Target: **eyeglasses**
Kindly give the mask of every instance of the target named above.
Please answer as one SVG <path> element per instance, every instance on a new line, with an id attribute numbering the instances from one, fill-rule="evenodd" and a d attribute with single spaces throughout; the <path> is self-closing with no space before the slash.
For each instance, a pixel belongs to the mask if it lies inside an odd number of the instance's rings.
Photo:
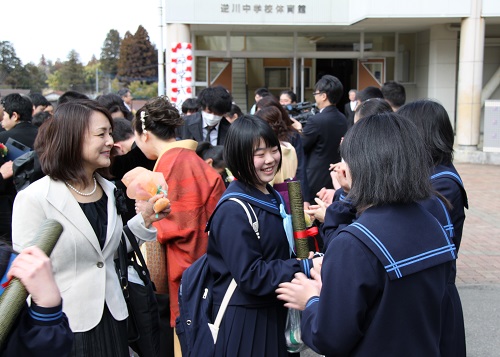
<path id="1" fill-rule="evenodd" d="M 319 91 L 317 92 L 313 92 L 312 95 L 314 96 L 324 93 L 323 91 Z"/>

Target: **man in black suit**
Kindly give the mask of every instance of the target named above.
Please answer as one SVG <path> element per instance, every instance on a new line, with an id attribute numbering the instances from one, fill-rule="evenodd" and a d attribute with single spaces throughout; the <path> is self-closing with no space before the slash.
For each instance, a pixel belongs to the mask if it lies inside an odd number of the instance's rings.
<path id="1" fill-rule="evenodd" d="M 344 111 L 344 113 L 347 119 L 348 124 L 348 128 L 350 128 L 354 123 L 354 115 L 357 104 L 356 96 L 357 92 L 354 88 L 349 91 L 349 102 L 345 104 Z"/>
<path id="2" fill-rule="evenodd" d="M 17 93 L 13 93 L 6 96 L 2 99 L 3 113 L 3 118 L 1 125 L 6 130 L 0 133 L 0 142 L 5 144 L 9 138 L 11 138 L 33 149 L 35 139 L 37 134 L 38 128 L 31 124 L 33 105 L 30 99 Z M 9 241 L 11 240 L 11 226 L 13 202 L 17 192 L 14 185 L 10 173 L 5 178 L 2 171 L 0 182 L 0 235 Z"/>
<path id="3" fill-rule="evenodd" d="M 210 142 L 213 145 L 224 145 L 226 134 L 231 124 L 222 116 L 231 111 L 232 102 L 232 98 L 228 91 L 221 86 L 216 86 L 203 89 L 198 96 L 198 102 L 200 106 L 200 111 L 192 115 L 186 116 L 184 125 L 181 130 L 181 139 L 192 139 L 199 142 L 204 141 Z"/>
<path id="4" fill-rule="evenodd" d="M 336 104 L 342 96 L 343 91 L 343 87 L 340 81 L 336 77 L 329 75 L 325 75 L 316 83 L 314 93 L 313 93 L 319 113 L 311 117 L 304 127 L 302 141 L 307 160 L 307 166 L 306 171 L 311 191 L 304 195 L 304 200 L 310 202 L 314 202 L 314 198 L 319 190 L 324 187 L 329 188 L 333 188 L 329 169 L 329 165 L 340 161 L 339 147 L 342 138 L 347 130 L 347 121 L 344 115 L 336 108 Z"/>

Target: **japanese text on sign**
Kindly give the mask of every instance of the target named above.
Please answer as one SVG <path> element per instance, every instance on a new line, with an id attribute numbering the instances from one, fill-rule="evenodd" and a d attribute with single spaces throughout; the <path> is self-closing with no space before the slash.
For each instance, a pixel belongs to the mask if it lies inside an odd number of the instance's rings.
<path id="1" fill-rule="evenodd" d="M 253 13 L 257 14 L 261 13 L 270 14 L 306 14 L 306 5 L 259 5 L 237 4 L 221 4 L 221 13 L 247 13 L 245 14 Z"/>

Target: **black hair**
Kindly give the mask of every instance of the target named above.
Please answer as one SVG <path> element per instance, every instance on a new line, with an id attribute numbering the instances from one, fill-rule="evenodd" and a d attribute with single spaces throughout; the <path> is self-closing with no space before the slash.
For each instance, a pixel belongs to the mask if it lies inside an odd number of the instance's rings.
<path id="1" fill-rule="evenodd" d="M 96 101 L 101 105 L 108 109 L 111 115 L 112 114 L 117 112 L 121 112 L 121 117 L 129 120 L 130 122 L 133 118 L 133 114 L 130 111 L 125 105 L 121 97 L 117 94 L 111 93 L 101 95 L 96 98 Z"/>
<path id="2" fill-rule="evenodd" d="M 387 112 L 363 118 L 356 123 L 346 134 L 340 149 L 341 155 L 347 164 L 350 171 L 352 182 L 348 197 L 360 212 L 371 206 L 377 206 L 387 204 L 409 203 L 426 199 L 431 195 L 432 190 L 429 179 L 431 158 L 427 153 L 422 140 L 415 125 L 409 120 L 393 112 Z"/>
<path id="3" fill-rule="evenodd" d="M 133 129 L 130 121 L 124 118 L 113 118 L 113 123 L 114 123 L 112 135 L 114 142 L 120 142 L 128 139 L 134 135 Z"/>
<path id="4" fill-rule="evenodd" d="M 194 112 L 198 111 L 199 107 L 199 104 L 196 98 L 189 98 L 182 102 L 181 109 L 183 114 L 187 114 L 188 111 L 193 112 Z"/>
<path id="5" fill-rule="evenodd" d="M 323 75 L 318 81 L 315 85 L 315 91 L 322 92 L 326 94 L 330 104 L 334 105 L 338 103 L 343 93 L 343 85 L 337 77 L 330 75 Z"/>
<path id="6" fill-rule="evenodd" d="M 434 165 L 444 164 L 448 164 L 452 162 L 453 158 L 454 132 L 448 114 L 442 105 L 432 100 L 425 99 L 409 103 L 401 107 L 397 113 L 407 118 L 415 124 L 419 131 L 427 148 L 430 152 Z"/>
<path id="7" fill-rule="evenodd" d="M 372 98 L 364 101 L 355 108 L 355 113 L 358 113 L 359 119 L 373 115 L 385 112 L 391 112 L 393 111 L 391 107 L 387 101 L 383 99 L 379 98 Z"/>
<path id="8" fill-rule="evenodd" d="M 267 147 L 278 147 L 281 156 L 281 150 L 280 143 L 276 135 L 268 123 L 258 117 L 251 115 L 244 115 L 233 123 L 228 131 L 224 147 L 224 160 L 227 166 L 237 180 L 249 186 L 257 186 L 260 180 L 257 175 L 254 164 L 254 151 L 262 138 Z M 279 161 L 277 172 L 281 167 L 281 160 Z"/>
<path id="9" fill-rule="evenodd" d="M 374 86 L 369 86 L 358 92 L 357 91 L 356 98 L 358 101 L 363 102 L 369 99 L 376 98 L 381 98 L 383 99 L 384 97 L 381 90 L 378 88 Z"/>
<path id="10" fill-rule="evenodd" d="M 235 104 L 232 104 L 231 109 L 228 113 L 229 118 L 230 117 L 234 116 L 234 114 L 237 114 L 238 118 L 242 116 L 243 114 L 240 108 L 240 107 Z"/>
<path id="11" fill-rule="evenodd" d="M 222 145 L 218 145 L 214 146 L 208 142 L 199 142 L 196 151 L 197 155 L 204 160 L 211 159 L 213 160 L 212 166 L 218 169 L 227 167 L 223 158 L 223 154 L 224 146 Z"/>
<path id="12" fill-rule="evenodd" d="M 254 92 L 255 95 L 259 95 L 259 96 L 263 97 L 267 96 L 271 94 L 268 88 L 262 87 L 261 88 L 257 88 Z"/>
<path id="13" fill-rule="evenodd" d="M 66 103 L 70 101 L 84 99 L 90 99 L 86 95 L 76 91 L 66 91 L 66 92 L 62 94 L 59 98 L 57 102 L 57 106 L 62 105 L 60 104 Z"/>
<path id="14" fill-rule="evenodd" d="M 170 102 L 167 96 L 159 96 L 148 100 L 145 105 L 136 112 L 135 117 L 132 122 L 132 127 L 138 134 L 142 134 L 145 130 L 151 132 L 160 139 L 165 140 L 175 138 L 176 129 L 184 124 L 184 120 L 181 116 L 176 106 Z M 141 115 L 145 115 L 142 119 Z"/>
<path id="15" fill-rule="evenodd" d="M 34 115 L 33 115 L 31 123 L 36 126 L 39 127 L 46 121 L 52 118 L 52 114 L 48 112 L 44 111 L 40 112 L 39 112 Z"/>
<path id="16" fill-rule="evenodd" d="M 398 108 L 405 104 L 406 96 L 405 87 L 399 83 L 394 81 L 389 81 L 384 83 L 381 89 L 383 96 L 391 105 Z"/>
<path id="17" fill-rule="evenodd" d="M 29 96 L 32 102 L 35 107 L 42 106 L 49 106 L 52 104 L 40 93 L 30 93 Z"/>
<path id="18" fill-rule="evenodd" d="M 28 96 L 22 95 L 18 93 L 11 93 L 3 98 L 2 102 L 4 109 L 4 111 L 8 113 L 9 117 L 11 117 L 15 111 L 19 117 L 19 121 L 31 121 L 32 117 L 33 108 L 33 104 Z"/>
<path id="19" fill-rule="evenodd" d="M 127 88 L 123 88 L 119 90 L 118 89 L 117 95 L 121 97 L 126 96 L 126 94 L 130 92 L 131 91 Z"/>
<path id="20" fill-rule="evenodd" d="M 232 103 L 232 98 L 230 94 L 223 86 L 219 86 L 205 88 L 201 91 L 198 97 L 198 102 L 200 106 L 203 110 L 207 109 L 213 113 L 217 115 L 223 115 L 230 111 Z"/>
<path id="21" fill-rule="evenodd" d="M 297 97 L 295 93 L 293 91 L 289 90 L 285 90 L 280 93 L 280 97 L 282 95 L 287 95 L 290 99 L 292 103 L 296 103 L 297 101 Z"/>

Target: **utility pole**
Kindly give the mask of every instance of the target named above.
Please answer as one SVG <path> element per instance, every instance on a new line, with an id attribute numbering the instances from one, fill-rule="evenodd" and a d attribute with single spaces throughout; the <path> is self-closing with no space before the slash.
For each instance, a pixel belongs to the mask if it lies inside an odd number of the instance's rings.
<path id="1" fill-rule="evenodd" d="M 99 91 L 98 76 L 98 69 L 96 66 L 96 82 L 95 86 L 96 96 Z"/>

